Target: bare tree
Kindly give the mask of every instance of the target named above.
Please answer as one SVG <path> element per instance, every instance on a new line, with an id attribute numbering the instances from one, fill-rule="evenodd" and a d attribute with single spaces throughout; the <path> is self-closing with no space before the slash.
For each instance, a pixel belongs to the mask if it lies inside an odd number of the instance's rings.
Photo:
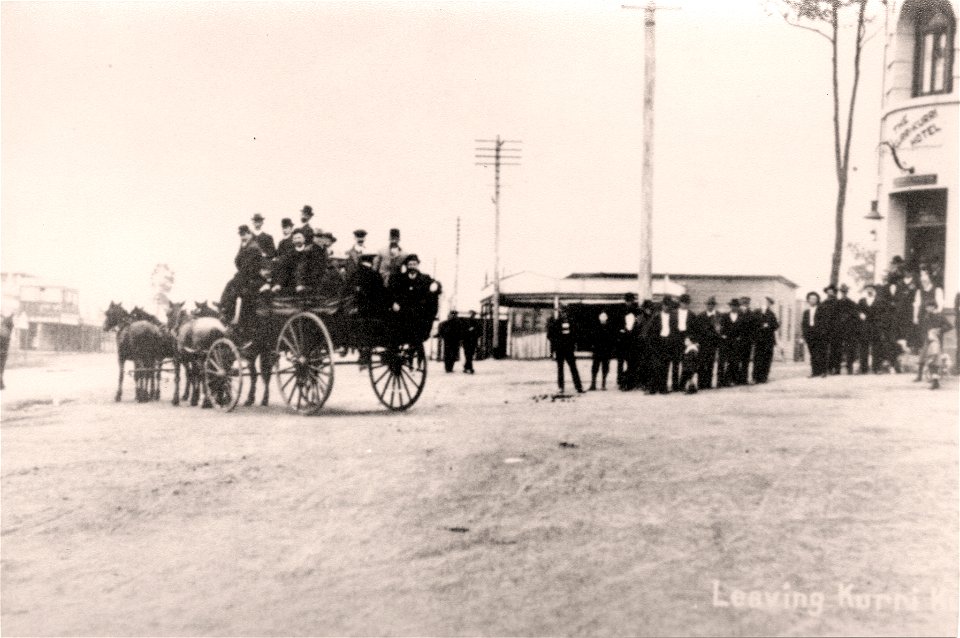
<path id="1" fill-rule="evenodd" d="M 866 40 L 867 6 L 870 0 L 776 0 L 776 5 L 784 19 L 793 26 L 813 32 L 826 39 L 830 43 L 832 56 L 832 83 L 835 169 L 837 181 L 837 192 L 835 214 L 835 236 L 830 275 L 830 283 L 837 284 L 839 277 L 844 244 L 843 237 L 843 224 L 848 182 L 850 148 L 853 131 L 853 118 L 860 76 L 861 51 Z M 841 27 L 850 22 L 850 13 L 855 14 L 852 60 L 852 80 L 850 88 L 849 105 L 844 115 L 841 111 L 840 93 L 840 49 L 839 38 Z M 847 121 L 844 129 L 841 125 L 842 118 Z"/>

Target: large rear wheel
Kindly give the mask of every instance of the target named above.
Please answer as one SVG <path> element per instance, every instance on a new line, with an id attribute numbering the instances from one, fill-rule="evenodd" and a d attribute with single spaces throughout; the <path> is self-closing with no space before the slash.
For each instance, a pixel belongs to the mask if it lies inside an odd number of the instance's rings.
<path id="1" fill-rule="evenodd" d="M 372 385 L 380 402 L 390 410 L 401 411 L 408 409 L 418 400 L 425 386 L 427 371 L 427 359 L 421 345 L 402 345 L 377 348 L 372 351 L 369 372 Z"/>
<path id="2" fill-rule="evenodd" d="M 284 325 L 279 334 L 277 348 L 277 380 L 280 392 L 288 406 L 299 414 L 314 415 L 320 410 L 332 391 L 334 379 L 334 367 L 332 358 L 333 346 L 328 330 L 320 318 L 309 312 L 302 312 L 291 317 Z"/>
<path id="3" fill-rule="evenodd" d="M 203 362 L 203 381 L 207 395 L 217 409 L 229 412 L 235 408 L 243 391 L 244 381 L 244 362 L 237 347 L 231 340 L 224 338 L 219 338 L 211 345 Z"/>

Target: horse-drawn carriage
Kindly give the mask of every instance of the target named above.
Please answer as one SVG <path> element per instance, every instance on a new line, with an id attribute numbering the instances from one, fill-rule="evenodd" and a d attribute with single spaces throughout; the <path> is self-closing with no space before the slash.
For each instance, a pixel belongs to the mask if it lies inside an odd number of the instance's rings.
<path id="1" fill-rule="evenodd" d="M 367 367 L 371 384 L 379 401 L 392 411 L 406 410 L 417 401 L 424 389 L 427 373 L 427 359 L 422 345 L 428 337 L 437 308 L 437 293 L 433 292 L 415 312 L 363 313 L 349 294 L 326 297 L 285 296 L 259 299 L 254 316 L 210 346 L 203 364 L 203 384 L 215 407 L 229 412 L 236 407 L 248 379 L 255 384 L 255 370 L 244 366 L 259 350 L 262 368 L 275 371 L 280 391 L 287 405 L 298 413 L 306 415 L 316 414 L 328 399 L 334 384 L 336 366 L 357 365 Z M 349 352 L 356 352 L 356 357 L 348 357 Z"/>

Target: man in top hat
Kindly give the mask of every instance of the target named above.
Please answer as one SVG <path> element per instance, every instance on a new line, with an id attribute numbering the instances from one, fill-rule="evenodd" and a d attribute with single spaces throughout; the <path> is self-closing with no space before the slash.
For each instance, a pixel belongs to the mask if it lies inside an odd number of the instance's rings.
<path id="1" fill-rule="evenodd" d="M 805 296 L 809 307 L 802 313 L 801 328 L 803 339 L 807 345 L 809 351 L 811 367 L 811 377 L 826 377 L 828 373 L 828 363 L 827 359 L 829 344 L 826 318 L 823 313 L 819 293 L 812 291 Z"/>
<path id="2" fill-rule="evenodd" d="M 279 243 L 277 248 L 276 261 L 279 262 L 295 251 L 291 236 L 294 229 L 294 224 L 290 218 L 282 218 L 281 227 L 283 235 L 283 239 Z"/>
<path id="3" fill-rule="evenodd" d="M 389 286 L 391 277 L 395 274 L 399 274 L 403 263 L 407 255 L 400 246 L 400 230 L 392 227 L 389 232 L 389 245 L 378 252 L 374 264 L 375 269 L 378 270 L 383 278 L 385 285 Z"/>
<path id="4" fill-rule="evenodd" d="M 405 257 L 402 265 L 406 268 L 405 272 L 391 276 L 389 288 L 393 311 L 397 317 L 401 328 L 406 334 L 422 343 L 429 335 L 433 320 L 436 314 L 440 290 L 439 283 L 433 280 L 430 276 L 420 272 L 418 255 L 411 253 Z"/>
<path id="5" fill-rule="evenodd" d="M 764 298 L 764 307 L 759 310 L 755 320 L 754 333 L 755 341 L 754 352 L 753 383 L 767 383 L 776 344 L 776 334 L 779 327 L 779 320 L 773 309 L 775 300 L 770 296 Z"/>
<path id="6" fill-rule="evenodd" d="M 332 246 L 338 240 L 330 231 L 316 231 L 314 238 L 314 247 L 316 263 L 316 271 L 320 273 L 320 280 L 315 288 L 325 296 L 333 297 L 340 294 L 346 275 L 341 273 L 332 257 Z"/>
<path id="7" fill-rule="evenodd" d="M 706 311 L 696 318 L 696 333 L 698 337 L 699 352 L 698 361 L 698 389 L 709 389 L 713 387 L 714 366 L 722 339 L 721 315 L 716 309 L 716 298 L 712 296 L 706 300 Z M 719 369 L 723 370 L 722 363 Z"/>
<path id="8" fill-rule="evenodd" d="M 301 221 L 302 225 L 300 228 L 304 235 L 305 241 L 309 246 L 312 242 L 315 231 L 311 224 L 311 221 L 314 215 L 312 207 L 306 204 L 301 210 Z"/>
<path id="9" fill-rule="evenodd" d="M 477 348 L 482 328 L 480 321 L 477 317 L 476 311 L 470 310 L 467 318 L 463 320 L 461 327 L 462 335 L 462 343 L 465 357 L 465 361 L 463 373 L 474 374 L 473 362 L 475 353 Z"/>
<path id="10" fill-rule="evenodd" d="M 354 245 L 346 251 L 346 255 L 354 264 L 359 263 L 360 256 L 368 252 L 364 242 L 367 235 L 366 231 L 362 229 L 356 229 L 353 234 L 355 239 Z"/>
<path id="11" fill-rule="evenodd" d="M 259 213 L 255 213 L 251 219 L 253 226 L 253 233 L 255 241 L 259 246 L 264 257 L 272 260 L 276 255 L 276 249 L 273 237 L 269 234 L 263 231 L 262 228 L 265 218 Z"/>

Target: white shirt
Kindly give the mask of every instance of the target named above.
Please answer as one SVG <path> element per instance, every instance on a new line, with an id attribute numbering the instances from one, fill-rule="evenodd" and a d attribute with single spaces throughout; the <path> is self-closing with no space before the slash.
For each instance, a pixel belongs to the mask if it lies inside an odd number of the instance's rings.
<path id="1" fill-rule="evenodd" d="M 687 331 L 687 323 L 688 309 L 679 309 L 677 314 L 678 318 L 678 331 Z"/>
<path id="2" fill-rule="evenodd" d="M 811 306 L 809 309 L 809 318 L 808 325 L 812 328 L 815 324 L 815 315 L 817 306 Z"/>
<path id="3" fill-rule="evenodd" d="M 636 318 L 633 313 L 628 313 L 625 317 L 625 327 L 627 331 L 632 331 L 635 324 Z"/>
<path id="4" fill-rule="evenodd" d="M 661 326 L 660 337 L 670 337 L 670 317 L 669 313 L 661 313 Z"/>

